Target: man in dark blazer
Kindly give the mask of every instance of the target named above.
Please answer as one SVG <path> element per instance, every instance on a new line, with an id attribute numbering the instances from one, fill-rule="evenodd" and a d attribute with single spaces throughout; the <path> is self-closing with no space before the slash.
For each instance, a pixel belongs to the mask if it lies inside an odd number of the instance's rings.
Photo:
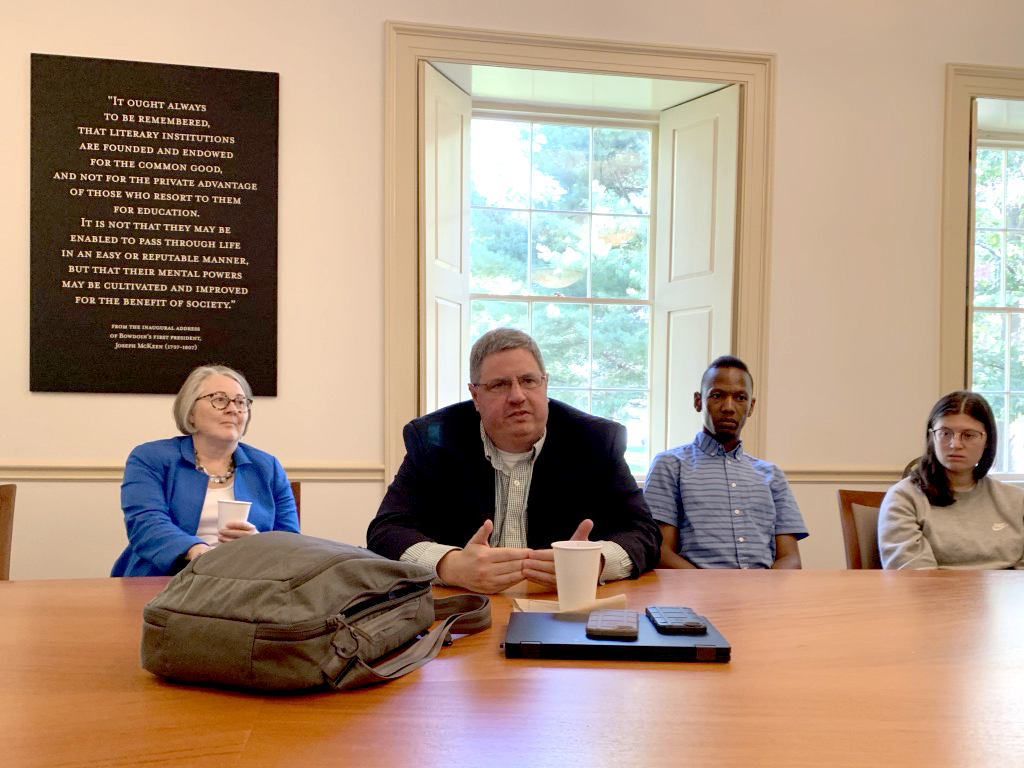
<path id="1" fill-rule="evenodd" d="M 367 532 L 368 548 L 388 558 L 418 562 L 435 568 L 440 582 L 481 592 L 498 592 L 525 579 L 550 588 L 555 587 L 552 541 L 594 538 L 602 543 L 602 581 L 638 575 L 657 564 L 661 535 L 624 460 L 626 429 L 613 421 L 591 416 L 547 397 L 547 378 L 539 348 L 529 335 L 504 327 L 483 335 L 472 348 L 470 368 L 472 402 L 458 403 L 410 422 L 403 431 L 407 454 Z"/>

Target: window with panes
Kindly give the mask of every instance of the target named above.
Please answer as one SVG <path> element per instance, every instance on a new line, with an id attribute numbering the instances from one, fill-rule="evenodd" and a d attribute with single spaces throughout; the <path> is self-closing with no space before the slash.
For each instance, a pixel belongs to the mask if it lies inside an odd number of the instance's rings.
<path id="1" fill-rule="evenodd" d="M 549 395 L 580 409 L 625 424 L 628 433 L 627 460 L 633 472 L 644 475 L 649 463 L 650 351 L 651 297 L 650 280 L 652 129 L 646 126 L 476 117 L 471 125 L 471 285 L 471 341 L 493 327 L 510 326 L 529 332 L 542 348 L 549 377 Z"/>
<path id="2" fill-rule="evenodd" d="M 971 389 L 984 395 L 992 407 L 999 432 L 997 459 L 993 471 L 1024 475 L 1024 143 L 998 143 L 982 142 L 977 149 L 975 168 L 975 237 L 973 255 L 973 285 L 971 307 Z"/>

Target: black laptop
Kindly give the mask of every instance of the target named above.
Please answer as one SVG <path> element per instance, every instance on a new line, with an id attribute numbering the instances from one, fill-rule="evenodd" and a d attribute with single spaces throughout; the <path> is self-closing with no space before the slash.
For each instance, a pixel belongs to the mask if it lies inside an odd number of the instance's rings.
<path id="1" fill-rule="evenodd" d="M 693 635 L 659 633 L 646 615 L 640 612 L 637 640 L 596 639 L 586 636 L 588 614 L 515 612 L 511 614 L 504 645 L 506 658 L 513 658 L 711 662 L 729 662 L 732 648 L 708 620 L 706 633 Z"/>

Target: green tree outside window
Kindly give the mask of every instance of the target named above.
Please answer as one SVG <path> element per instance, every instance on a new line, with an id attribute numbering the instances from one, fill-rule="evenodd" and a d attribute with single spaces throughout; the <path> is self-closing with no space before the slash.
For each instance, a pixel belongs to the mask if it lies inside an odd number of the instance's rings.
<path id="1" fill-rule="evenodd" d="M 476 118 L 471 123 L 471 339 L 503 324 L 531 332 L 543 351 L 550 376 L 549 395 L 578 408 L 625 424 L 628 432 L 627 459 L 634 473 L 645 474 L 649 463 L 650 337 L 649 234 L 651 230 L 651 133 L 650 129 Z"/>

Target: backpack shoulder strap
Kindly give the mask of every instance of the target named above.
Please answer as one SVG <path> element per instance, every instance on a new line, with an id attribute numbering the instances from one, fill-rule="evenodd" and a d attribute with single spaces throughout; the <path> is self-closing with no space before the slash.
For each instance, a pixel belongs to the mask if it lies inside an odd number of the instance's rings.
<path id="1" fill-rule="evenodd" d="M 461 634 L 472 634 L 491 628 L 490 600 L 487 596 L 478 594 L 463 594 L 445 598 L 439 598 L 434 601 L 435 620 L 456 616 L 456 620 L 450 631 Z"/>
<path id="2" fill-rule="evenodd" d="M 436 657 L 443 646 L 451 643 L 450 633 L 473 634 L 489 628 L 491 624 L 490 600 L 486 595 L 465 594 L 446 598 L 439 598 L 434 601 L 435 619 L 443 619 L 442 623 L 414 642 L 403 652 L 387 660 L 371 666 L 357 657 L 345 660 L 335 655 L 324 669 L 324 680 L 337 691 L 380 683 L 393 680 L 417 669 Z"/>

